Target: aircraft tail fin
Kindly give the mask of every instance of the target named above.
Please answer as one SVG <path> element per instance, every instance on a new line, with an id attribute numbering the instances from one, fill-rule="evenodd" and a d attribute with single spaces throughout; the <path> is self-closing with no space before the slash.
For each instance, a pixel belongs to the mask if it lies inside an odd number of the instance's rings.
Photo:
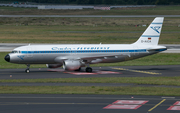
<path id="1" fill-rule="evenodd" d="M 134 43 L 132 44 L 139 45 L 158 45 L 160 35 L 161 31 L 164 18 L 165 17 L 156 17 L 153 21 L 148 27 L 138 40 Z"/>

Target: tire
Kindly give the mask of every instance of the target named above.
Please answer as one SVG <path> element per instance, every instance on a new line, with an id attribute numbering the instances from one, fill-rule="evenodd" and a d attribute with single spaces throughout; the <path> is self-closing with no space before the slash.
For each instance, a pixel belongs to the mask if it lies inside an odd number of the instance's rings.
<path id="1" fill-rule="evenodd" d="M 28 69 L 26 69 L 25 72 L 28 73 L 31 71 Z"/>
<path id="2" fill-rule="evenodd" d="M 86 70 L 86 72 L 92 72 L 92 68 L 91 67 L 87 67 Z"/>

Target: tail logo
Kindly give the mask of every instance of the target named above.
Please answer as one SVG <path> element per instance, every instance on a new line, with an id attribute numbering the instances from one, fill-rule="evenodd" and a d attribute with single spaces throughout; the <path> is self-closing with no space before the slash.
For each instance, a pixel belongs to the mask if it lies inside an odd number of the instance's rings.
<path id="1" fill-rule="evenodd" d="M 151 28 L 158 33 L 160 33 L 159 30 L 161 27 L 157 26 L 153 27 L 149 27 Z"/>

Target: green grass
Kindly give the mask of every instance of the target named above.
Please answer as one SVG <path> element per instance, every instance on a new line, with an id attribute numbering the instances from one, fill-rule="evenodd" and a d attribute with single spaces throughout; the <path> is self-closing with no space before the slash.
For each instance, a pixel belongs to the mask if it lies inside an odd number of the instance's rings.
<path id="1" fill-rule="evenodd" d="M 0 35 L 1 33 L 0 39 L 0 43 L 47 43 L 70 44 L 97 44 L 101 42 L 104 44 L 129 44 L 135 42 L 142 34 L 145 31 L 146 27 L 140 27 L 145 24 L 149 25 L 154 18 L 0 18 L 0 30 L 1 28 Z M 180 22 L 180 18 L 165 18 L 160 40 L 159 44 L 180 44 L 180 34 L 178 26 Z M 138 27 L 134 26 L 136 25 L 141 25 Z"/>
<path id="2" fill-rule="evenodd" d="M 170 88 L 152 87 L 104 87 L 86 86 L 17 86 L 0 86 L 0 94 L 106 94 L 123 95 L 153 95 L 170 96 L 180 96 L 179 91 L 180 93 L 180 89 L 178 88 Z"/>
<path id="3" fill-rule="evenodd" d="M 15 7 L 11 7 L 7 6 L 9 7 L 3 6 L 0 7 L 1 11 L 23 11 L 27 10 L 38 9 L 36 8 L 25 8 Z"/>
<path id="4" fill-rule="evenodd" d="M 147 10 L 173 10 L 171 11 L 176 10 L 180 10 L 180 9 L 179 5 L 175 6 L 171 6 L 173 5 L 169 6 L 159 6 L 155 8 L 150 8 Z"/>
<path id="5" fill-rule="evenodd" d="M 156 76 L 158 77 L 100 77 L 82 78 L 57 78 L 39 79 L 2 79 L 1 78 L 0 83 L 126 83 L 141 84 L 158 85 L 176 86 L 180 86 L 180 77 L 160 77 Z"/>
<path id="6" fill-rule="evenodd" d="M 133 43 L 139 38 L 146 28 L 147 27 L 135 27 L 135 25 L 144 25 L 144 24 L 148 25 L 154 18 L 0 18 L 0 26 L 1 32 L 0 30 L 1 35 L 0 40 L 1 43 L 57 43 L 62 44 L 60 43 L 78 44 L 83 43 L 96 44 L 101 42 L 105 44 L 110 43 L 114 44 L 115 43 Z M 165 18 L 165 20 L 160 40 L 160 44 L 180 44 L 180 36 L 179 27 L 177 27 L 180 22 L 180 18 Z"/>

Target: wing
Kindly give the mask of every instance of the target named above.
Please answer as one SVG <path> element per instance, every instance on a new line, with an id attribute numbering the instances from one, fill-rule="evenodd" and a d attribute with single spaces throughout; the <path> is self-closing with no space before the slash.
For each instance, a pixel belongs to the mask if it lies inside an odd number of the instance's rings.
<path id="1" fill-rule="evenodd" d="M 110 61 L 112 62 L 114 60 L 123 59 L 127 57 L 129 57 L 132 55 L 128 54 L 113 54 L 109 55 L 111 54 L 107 55 L 109 54 L 103 55 L 97 55 L 93 54 L 95 55 L 82 55 L 80 56 L 76 55 L 62 56 L 64 57 L 60 56 L 55 58 L 55 62 L 60 63 L 58 62 L 62 62 L 66 60 L 80 60 L 82 62 L 90 64 L 103 63 L 110 62 Z"/>

